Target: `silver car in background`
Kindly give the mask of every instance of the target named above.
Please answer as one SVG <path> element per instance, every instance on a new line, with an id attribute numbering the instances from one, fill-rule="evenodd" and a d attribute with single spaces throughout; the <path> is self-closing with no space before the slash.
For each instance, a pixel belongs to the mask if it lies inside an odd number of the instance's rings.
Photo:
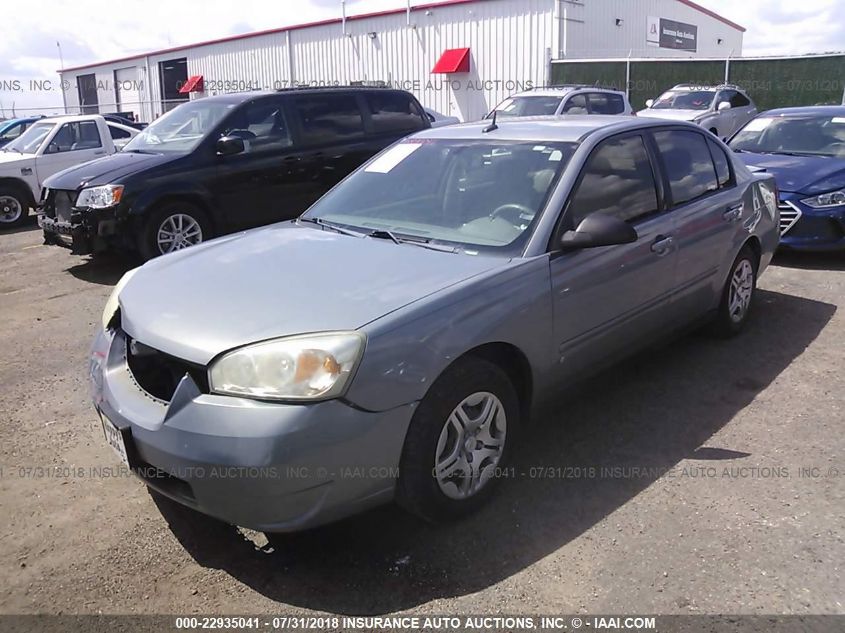
<path id="1" fill-rule="evenodd" d="M 639 117 L 657 118 L 693 122 L 708 130 L 723 140 L 727 138 L 756 116 L 757 108 L 745 91 L 739 87 L 731 84 L 715 86 L 699 86 L 691 84 L 678 84 L 655 99 L 646 100 L 647 108 L 637 112 Z"/>
<path id="2" fill-rule="evenodd" d="M 430 520 L 453 518 L 477 508 L 502 478 L 517 436 L 530 434 L 529 415 L 538 402 L 613 361 L 701 322 L 723 336 L 738 333 L 748 320 L 758 275 L 765 270 L 778 244 L 777 197 L 772 177 L 752 175 L 719 140 L 695 125 L 625 117 L 587 117 L 504 120 L 443 127 L 414 134 L 383 151 L 326 194 L 299 219 L 219 239 L 150 261 L 125 275 L 113 290 L 92 348 L 89 371 L 93 398 L 108 443 L 148 486 L 194 509 L 235 524 L 265 531 L 292 531 L 326 523 L 395 499 L 405 508 Z"/>

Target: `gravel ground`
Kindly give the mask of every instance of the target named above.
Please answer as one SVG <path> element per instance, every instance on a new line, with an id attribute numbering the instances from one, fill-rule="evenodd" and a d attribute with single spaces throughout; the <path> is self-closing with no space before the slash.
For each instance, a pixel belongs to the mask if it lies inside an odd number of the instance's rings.
<path id="1" fill-rule="evenodd" d="M 842 379 L 845 337 L 845 255 L 780 257 L 761 281 L 753 322 L 739 339 L 718 342 L 695 334 L 646 353 L 589 382 L 578 394 L 544 408 L 516 458 L 517 477 L 504 482 L 494 502 L 461 524 L 426 526 L 392 506 L 310 533 L 273 538 L 234 529 L 152 497 L 141 483 L 122 472 L 106 444 L 87 395 L 85 354 L 108 293 L 128 264 L 115 259 L 90 261 L 41 244 L 39 230 L 33 225 L 0 235 L 0 587 L 0 613 L 286 613 L 380 614 L 407 610 L 420 613 L 844 613 L 845 518 L 845 383 Z"/>

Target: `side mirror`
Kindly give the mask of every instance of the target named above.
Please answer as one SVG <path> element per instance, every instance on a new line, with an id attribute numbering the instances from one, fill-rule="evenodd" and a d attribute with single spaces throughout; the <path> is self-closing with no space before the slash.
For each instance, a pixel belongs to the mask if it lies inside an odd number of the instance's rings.
<path id="1" fill-rule="evenodd" d="M 604 246 L 632 243 L 638 239 L 638 235 L 635 229 L 626 222 L 616 217 L 597 213 L 588 216 L 580 223 L 575 231 L 568 231 L 563 234 L 560 245 L 563 251 L 567 251 Z"/>
<path id="2" fill-rule="evenodd" d="M 245 151 L 245 147 L 243 139 L 231 136 L 223 136 L 216 141 L 216 151 L 217 155 L 222 156 L 234 155 Z"/>
<path id="3" fill-rule="evenodd" d="M 654 100 L 652 99 L 647 99 L 645 103 L 646 107 L 649 108 L 653 106 L 654 102 Z"/>
<path id="4" fill-rule="evenodd" d="M 719 103 L 717 108 L 719 111 L 723 111 L 727 110 L 731 108 L 731 103 L 727 101 L 723 101 Z"/>
<path id="5" fill-rule="evenodd" d="M 47 154 L 51 154 L 58 153 L 59 151 L 59 146 L 56 142 L 52 142 L 48 144 L 48 145 L 45 152 Z"/>

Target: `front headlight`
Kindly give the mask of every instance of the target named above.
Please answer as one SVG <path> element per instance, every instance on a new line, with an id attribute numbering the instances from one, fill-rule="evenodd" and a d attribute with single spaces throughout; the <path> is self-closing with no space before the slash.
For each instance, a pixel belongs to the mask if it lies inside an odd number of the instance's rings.
<path id="1" fill-rule="evenodd" d="M 114 287 L 106 303 L 102 316 L 102 325 L 104 330 L 107 329 L 119 306 L 119 294 L 139 268 L 135 268 L 126 272 L 120 279 Z"/>
<path id="2" fill-rule="evenodd" d="M 124 188 L 123 185 L 106 185 L 82 189 L 76 203 L 76 207 L 101 208 L 106 208 L 116 206 L 121 200 Z"/>
<path id="3" fill-rule="evenodd" d="M 845 190 L 839 190 L 822 194 L 801 200 L 802 203 L 813 208 L 825 208 L 845 205 Z"/>
<path id="4" fill-rule="evenodd" d="M 212 364 L 208 373 L 210 390 L 215 393 L 273 400 L 322 400 L 336 397 L 342 393 L 363 351 L 365 340 L 362 334 L 355 332 L 332 332 L 277 339 L 251 345 L 226 353 Z"/>

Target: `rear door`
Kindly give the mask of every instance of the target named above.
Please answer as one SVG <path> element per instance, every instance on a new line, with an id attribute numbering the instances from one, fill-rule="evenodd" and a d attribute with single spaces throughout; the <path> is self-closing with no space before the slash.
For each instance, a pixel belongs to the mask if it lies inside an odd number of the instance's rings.
<path id="1" fill-rule="evenodd" d="M 36 160 L 36 169 L 40 186 L 46 178 L 64 169 L 104 156 L 107 153 L 96 120 L 67 122 L 61 125 L 53 133 L 51 138 L 39 148 L 40 154 Z"/>
<path id="2" fill-rule="evenodd" d="M 665 176 L 666 198 L 676 222 L 675 238 L 678 249 L 678 293 L 675 307 L 679 319 L 686 320 L 701 315 L 712 307 L 721 290 L 723 282 L 719 275 L 720 268 L 734 246 L 734 237 L 741 225 L 742 203 L 727 156 L 721 146 L 708 134 L 688 129 L 663 129 L 652 133 Z"/>
<path id="3" fill-rule="evenodd" d="M 639 133 L 611 137 L 597 146 L 590 155 L 566 204 L 557 234 L 553 239 L 550 263 L 554 316 L 554 329 L 561 379 L 572 377 L 589 368 L 594 368 L 651 340 L 662 332 L 670 319 L 669 306 L 675 285 L 676 250 L 673 243 L 674 219 L 664 208 L 658 171 L 645 136 Z M 595 213 L 614 215 L 630 223 L 636 228 L 639 237 L 635 243 L 587 249 L 567 253 L 553 252 L 563 231 L 574 229 L 587 216 Z"/>
<path id="4" fill-rule="evenodd" d="M 300 148 L 296 166 L 302 180 L 304 196 L 301 202 L 301 213 L 324 193 L 380 149 L 380 144 L 366 135 L 363 96 L 357 92 L 315 91 L 311 93 L 291 96 L 291 107 L 296 133 L 297 144 Z"/>

